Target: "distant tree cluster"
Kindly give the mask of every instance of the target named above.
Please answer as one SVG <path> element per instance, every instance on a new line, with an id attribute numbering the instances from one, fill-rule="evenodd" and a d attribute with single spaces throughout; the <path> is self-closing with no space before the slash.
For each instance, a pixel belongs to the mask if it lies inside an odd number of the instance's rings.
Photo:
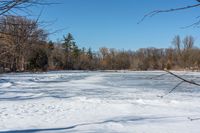
<path id="1" fill-rule="evenodd" d="M 52 42 L 47 40 L 48 34 L 45 30 L 39 27 L 37 21 L 28 19 L 25 17 L 13 16 L 2 16 L 0 19 L 1 24 L 0 27 L 0 72 L 12 72 L 35 71 L 58 70 L 119 70 L 123 69 L 140 70 L 152 70 L 175 69 L 193 69 L 198 70 L 200 67 L 200 49 L 194 46 L 194 38 L 191 36 L 186 36 L 182 41 L 179 36 L 175 36 L 172 42 L 173 48 L 158 49 L 156 48 L 142 48 L 136 51 L 126 50 L 122 50 L 112 49 L 104 47 L 95 52 L 90 48 L 79 48 L 74 39 L 72 34 L 68 34 L 64 37 L 62 42 Z"/>

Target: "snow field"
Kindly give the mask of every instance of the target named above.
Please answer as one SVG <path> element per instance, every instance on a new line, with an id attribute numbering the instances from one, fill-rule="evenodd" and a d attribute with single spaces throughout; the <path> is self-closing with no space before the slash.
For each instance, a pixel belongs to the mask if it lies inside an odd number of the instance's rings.
<path id="1" fill-rule="evenodd" d="M 50 73 L 32 74 L 27 73 L 23 74 L 9 74 L 1 76 L 0 89 L 0 132 L 35 132 L 49 132 L 96 133 L 175 133 L 199 133 L 200 120 L 197 120 L 200 116 L 199 93 L 196 87 L 184 84 L 173 93 L 161 99 L 158 95 L 162 95 L 166 93 L 176 84 L 177 80 L 172 77 L 168 76 L 157 79 L 149 79 L 149 78 L 163 73 L 161 72 L 129 72 L 125 73 L 120 72 L 116 73 L 108 72 L 105 73 L 101 72 L 48 72 Z M 181 73 L 188 78 L 192 76 L 198 76 L 198 73 L 186 74 L 183 72 Z M 190 118 L 197 119 L 192 122 Z M 194 88 L 194 92 L 190 90 Z"/>

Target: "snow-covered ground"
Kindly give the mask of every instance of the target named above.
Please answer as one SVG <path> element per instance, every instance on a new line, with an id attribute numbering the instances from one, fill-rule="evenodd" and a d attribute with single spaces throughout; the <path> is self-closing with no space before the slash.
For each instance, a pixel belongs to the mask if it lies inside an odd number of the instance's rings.
<path id="1" fill-rule="evenodd" d="M 22 73 L 6 74 L 0 75 L 0 133 L 36 133 L 40 132 L 45 133 L 116 133 L 200 133 L 200 88 L 185 83 L 180 86 L 172 93 L 162 98 L 160 96 L 164 95 L 180 82 L 180 81 L 172 76 L 168 75 L 157 77 L 164 72 L 94 72 L 72 71 L 63 71 L 59 72 L 53 72 L 32 74 L 30 73 Z M 178 74 L 186 78 L 200 82 L 199 77 L 200 73 L 178 72 Z"/>

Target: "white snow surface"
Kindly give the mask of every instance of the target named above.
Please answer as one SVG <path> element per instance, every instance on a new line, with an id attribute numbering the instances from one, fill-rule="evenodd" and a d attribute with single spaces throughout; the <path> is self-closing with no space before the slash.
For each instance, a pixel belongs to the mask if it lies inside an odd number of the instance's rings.
<path id="1" fill-rule="evenodd" d="M 73 71 L 61 71 L 59 72 L 35 73 L 13 73 L 0 75 L 0 133 L 200 133 L 200 87 L 195 86 L 184 83 L 171 93 L 167 93 L 181 81 L 170 75 L 165 75 L 161 76 L 164 72 L 159 71 L 151 72 L 133 72 L 129 71 L 109 72 L 95 72 Z M 196 82 L 200 82 L 199 77 L 200 73 L 194 72 L 174 72 L 185 78 Z M 161 98 L 164 94 L 168 94 Z"/>

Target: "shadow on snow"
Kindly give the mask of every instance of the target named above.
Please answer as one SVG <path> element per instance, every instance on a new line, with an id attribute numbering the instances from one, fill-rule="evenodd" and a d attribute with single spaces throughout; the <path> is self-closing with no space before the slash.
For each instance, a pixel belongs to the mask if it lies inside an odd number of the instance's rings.
<path id="1" fill-rule="evenodd" d="M 18 130 L 4 131 L 0 131 L 0 133 L 29 133 L 46 132 L 55 132 L 64 131 L 71 132 L 75 132 L 75 130 L 74 129 L 78 127 L 86 126 L 97 125 L 111 123 L 127 123 L 136 122 L 133 124 L 137 124 L 137 122 L 140 124 L 142 124 L 138 122 L 142 122 L 143 124 L 150 123 L 155 123 L 159 122 L 159 123 L 163 121 L 161 120 L 167 120 L 167 118 L 169 123 L 173 122 L 173 121 L 169 119 L 177 118 L 179 117 L 180 118 L 184 118 L 184 116 L 179 116 L 163 117 L 137 117 L 129 116 L 131 117 L 116 118 L 108 120 L 102 121 L 103 122 L 86 123 L 78 124 L 66 127 L 60 128 L 52 128 L 30 129 Z"/>

